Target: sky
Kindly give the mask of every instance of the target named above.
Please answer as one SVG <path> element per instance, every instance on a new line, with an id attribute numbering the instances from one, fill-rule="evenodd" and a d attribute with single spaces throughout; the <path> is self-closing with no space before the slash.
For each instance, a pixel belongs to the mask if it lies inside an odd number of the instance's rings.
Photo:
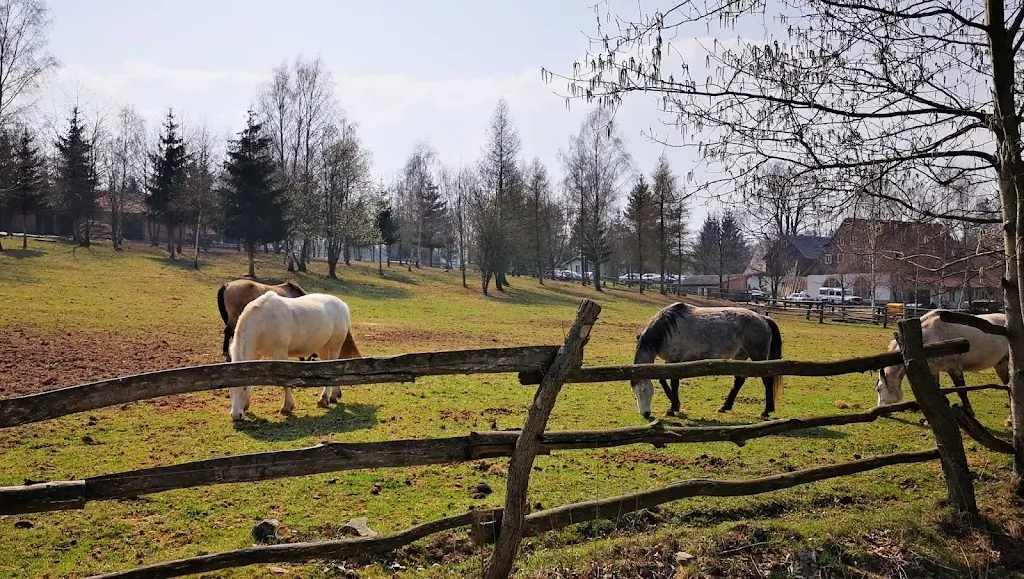
<path id="1" fill-rule="evenodd" d="M 123 105 L 132 105 L 155 127 L 170 106 L 189 124 L 206 123 L 214 135 L 225 139 L 243 127 L 246 112 L 274 67 L 297 57 L 321 56 L 334 78 L 339 103 L 373 154 L 375 176 L 386 179 L 398 171 L 418 140 L 430 142 L 445 164 L 474 163 L 483 145 L 488 121 L 499 98 L 505 97 L 520 133 L 525 160 L 538 156 L 556 176 L 561 173 L 557 153 L 578 128 L 590 106 L 579 100 L 568 105 L 556 92 L 565 90 L 564 82 L 544 83 L 541 67 L 565 73 L 588 46 L 585 33 L 595 31 L 593 0 L 375 0 L 371 2 L 344 0 L 187 0 L 141 2 L 137 0 L 46 0 L 54 18 L 49 47 L 62 65 L 56 77 L 44 90 L 39 105 L 44 115 L 62 122 L 72 102 L 110 113 Z M 649 174 L 664 151 L 678 175 L 684 176 L 698 165 L 692 150 L 666 147 L 644 136 L 644 130 L 671 137 L 675 130 L 665 126 L 652 96 L 630 96 L 617 117 L 637 169 Z M 711 205 L 699 200 L 693 206 L 694 218 L 699 220 Z M 636 13 L 636 3 L 613 5 Z M 699 181 L 708 175 L 700 169 L 693 176 Z"/>

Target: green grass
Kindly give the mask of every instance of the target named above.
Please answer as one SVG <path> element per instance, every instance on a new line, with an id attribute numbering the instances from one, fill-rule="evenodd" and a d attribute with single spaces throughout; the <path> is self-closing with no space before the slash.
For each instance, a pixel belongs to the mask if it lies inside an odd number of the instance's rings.
<path id="1" fill-rule="evenodd" d="M 500 506 L 504 493 L 503 469 L 464 464 L 332 474 L 165 492 L 133 500 L 89 503 L 85 510 L 0 518 L 0 577 L 74 577 L 251 545 L 250 528 L 264 517 L 279 518 L 292 539 L 326 539 L 347 519 L 364 515 L 382 533 L 475 507 Z M 534 390 L 517 384 L 515 375 L 431 377 L 418 382 L 347 388 L 338 409 L 317 409 L 315 389 L 298 390 L 296 415 L 286 420 L 276 413 L 283 399 L 279 388 L 258 388 L 251 409 L 260 417 L 236 430 L 229 419 L 226 392 L 205 393 L 130 405 L 0 431 L 0 485 L 22 484 L 23 480 L 62 480 L 225 455 L 309 446 L 323 440 L 366 441 L 460 435 L 472 430 L 520 427 Z M 561 343 L 582 297 L 598 300 L 603 309 L 586 350 L 586 364 L 629 363 L 636 332 L 667 299 L 617 290 L 601 293 L 573 284 L 514 278 L 506 296 L 481 297 L 475 275 L 464 290 L 458 273 L 393 266 L 380 278 L 373 264 L 355 263 L 339 267 L 339 280 L 325 279 L 325 264 L 315 263 L 309 273 L 290 276 L 308 290 L 336 293 L 351 305 L 357 340 L 365 355 L 445 349 Z M 73 251 L 68 245 L 34 242 L 28 251 L 0 252 L 0 336 L 16 326 L 46 332 L 110 332 L 128 339 L 201 349 L 207 362 L 219 361 L 222 325 L 215 301 L 216 287 L 246 271 L 239 254 L 205 255 L 198 272 L 189 258 L 176 263 L 140 247 L 116 253 L 104 247 Z M 689 499 L 665 506 L 659 527 L 634 536 L 626 522 L 589 525 L 533 539 L 520 563 L 526 575 L 557 564 L 579 565 L 613 551 L 623 542 L 656 543 L 669 534 L 684 543 L 725 531 L 743 520 L 822 540 L 852 536 L 876 528 L 912 530 L 919 548 L 950 565 L 962 564 L 959 553 L 932 532 L 944 492 L 938 463 L 890 468 L 756 497 Z M 899 420 L 812 430 L 752 441 L 742 448 L 723 443 L 558 452 L 538 458 L 530 487 L 530 501 L 548 507 L 654 487 L 690 477 L 749 478 L 878 454 L 931 448 L 935 444 L 915 414 Z M 892 329 L 780 319 L 786 359 L 825 360 L 876 353 L 886 348 Z M 591 429 L 643 424 L 626 383 L 566 385 L 551 417 L 549 429 Z M 874 406 L 873 374 L 788 379 L 777 417 L 832 414 L 838 400 L 861 410 Z M 756 423 L 763 406 L 763 387 L 750 380 L 732 414 L 716 414 L 732 380 L 723 377 L 686 380 L 680 390 L 687 424 Z M 971 465 L 980 472 L 979 497 L 986 509 L 1001 509 L 1009 461 L 968 443 Z M 481 553 L 432 568 L 429 556 L 410 551 L 403 560 L 414 576 L 464 576 L 480 566 Z M 979 419 L 1005 436 L 1005 395 L 994 392 L 972 396 Z M 290 278 L 277 255 L 259 255 L 258 276 L 274 282 Z M 288 568 L 292 576 L 345 576 L 337 568 L 320 562 Z M 219 573 L 227 577 L 267 576 L 267 568 L 258 566 Z M 496 491 L 484 500 L 473 500 L 467 488 L 485 481 Z M 365 577 L 390 574 L 383 565 L 363 567 Z M 658 393 L 655 411 L 664 413 L 668 401 Z M 30 521 L 32 528 L 15 528 L 15 521 Z M 968 380 L 995 380 L 992 372 Z M 58 347 L 51 354 L 56 360 L 67 354 Z"/>

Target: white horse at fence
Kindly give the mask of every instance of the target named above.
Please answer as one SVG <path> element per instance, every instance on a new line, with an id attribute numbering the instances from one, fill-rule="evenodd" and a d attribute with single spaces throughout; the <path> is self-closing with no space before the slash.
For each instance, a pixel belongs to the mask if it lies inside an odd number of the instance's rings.
<path id="1" fill-rule="evenodd" d="M 966 386 L 964 371 L 983 371 L 993 367 L 999 379 L 1005 386 L 1009 381 L 1008 356 L 1009 352 L 1007 339 L 1003 336 L 991 334 L 970 326 L 942 321 L 939 314 L 946 310 L 937 309 L 928 312 L 920 317 L 924 345 L 963 337 L 970 343 L 970 349 L 965 353 L 928 359 L 930 371 L 937 377 L 940 372 L 948 373 L 955 387 Z M 906 374 L 906 367 L 902 364 L 881 369 L 876 381 L 877 401 L 878 406 L 897 403 L 903 399 L 902 382 Z M 1005 313 L 991 313 L 977 316 L 996 325 L 1005 326 Z M 973 412 L 966 392 L 960 390 L 959 395 L 966 411 Z M 894 338 L 889 345 L 889 352 L 896 352 L 900 350 L 898 341 Z"/>
<path id="2" fill-rule="evenodd" d="M 309 357 L 315 352 L 321 361 L 362 357 L 351 333 L 350 311 L 346 303 L 333 295 L 323 294 L 311 294 L 287 299 L 270 290 L 266 293 L 247 304 L 238 319 L 229 350 L 231 362 L 256 360 L 262 357 L 278 360 L 286 360 L 294 356 Z M 230 412 L 232 420 L 241 420 L 250 403 L 251 387 L 235 387 L 230 389 L 232 403 Z M 337 402 L 341 395 L 340 386 L 323 388 L 318 406 L 327 408 L 331 402 Z M 281 414 L 290 415 L 295 407 L 292 389 L 285 386 L 285 399 Z"/>

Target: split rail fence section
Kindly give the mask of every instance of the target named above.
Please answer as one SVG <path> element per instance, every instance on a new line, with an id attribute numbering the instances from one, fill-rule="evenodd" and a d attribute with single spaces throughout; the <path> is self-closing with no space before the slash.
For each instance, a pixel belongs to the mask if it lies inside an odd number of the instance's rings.
<path id="1" fill-rule="evenodd" d="M 468 526 L 478 545 L 496 543 L 483 574 L 488 579 L 509 577 L 521 538 L 595 519 L 605 519 L 687 497 L 753 495 L 893 465 L 941 460 L 951 506 L 957 513 L 975 513 L 977 508 L 960 429 L 991 450 L 1013 453 L 1011 444 L 998 438 L 944 397 L 957 388 L 940 389 L 928 369 L 927 358 L 966 352 L 970 345 L 962 339 L 923 346 L 919 319 L 900 321 L 902 351 L 829 362 L 711 360 L 685 363 L 582 367 L 583 350 L 600 311 L 598 304 L 584 299 L 563 345 L 422 353 L 321 362 L 260 361 L 217 364 L 148 373 L 0 400 L 0 428 L 9 428 L 77 413 L 165 396 L 237 386 L 269 384 L 303 387 L 408 382 L 423 376 L 461 374 L 518 373 L 521 384 L 538 386 L 521 431 L 472 432 L 465 436 L 361 443 L 326 443 L 307 448 L 239 455 L 115 473 L 80 479 L 0 488 L 0 515 L 78 509 L 93 501 L 124 499 L 168 490 L 351 470 L 457 463 L 495 457 L 509 457 L 505 508 L 471 511 L 384 536 L 260 546 L 165 562 L 99 576 L 111 578 L 164 578 L 261 563 L 296 563 L 314 559 L 341 558 L 389 552 L 435 533 Z M 744 481 L 692 479 L 637 493 L 528 513 L 526 495 L 535 456 L 559 449 L 591 449 L 645 443 L 660 447 L 678 443 L 731 442 L 743 447 L 747 440 L 808 428 L 869 422 L 896 412 L 922 410 L 933 432 L 937 447 L 928 451 L 898 453 Z M 871 371 L 905 362 L 916 400 L 848 414 L 774 420 L 744 426 L 674 427 L 659 424 L 607 430 L 546 432 L 547 420 L 564 383 L 724 376 L 826 376 Z M 968 316 L 951 320 L 978 326 L 977 318 Z M 1005 329 L 990 325 L 981 329 L 994 333 Z"/>

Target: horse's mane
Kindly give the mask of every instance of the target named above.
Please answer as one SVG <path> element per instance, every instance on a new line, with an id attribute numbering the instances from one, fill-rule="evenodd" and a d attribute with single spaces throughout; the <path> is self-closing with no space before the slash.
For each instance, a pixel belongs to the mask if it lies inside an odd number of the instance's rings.
<path id="1" fill-rule="evenodd" d="M 307 295 L 304 289 L 300 287 L 297 283 L 290 281 L 286 281 L 283 285 L 288 288 L 292 290 L 293 292 L 299 294 L 295 297 Z"/>
<path id="2" fill-rule="evenodd" d="M 666 339 L 674 329 L 678 319 L 685 316 L 691 306 L 681 302 L 678 302 L 664 308 L 655 315 L 638 337 L 637 352 L 644 350 L 659 353 Z"/>

